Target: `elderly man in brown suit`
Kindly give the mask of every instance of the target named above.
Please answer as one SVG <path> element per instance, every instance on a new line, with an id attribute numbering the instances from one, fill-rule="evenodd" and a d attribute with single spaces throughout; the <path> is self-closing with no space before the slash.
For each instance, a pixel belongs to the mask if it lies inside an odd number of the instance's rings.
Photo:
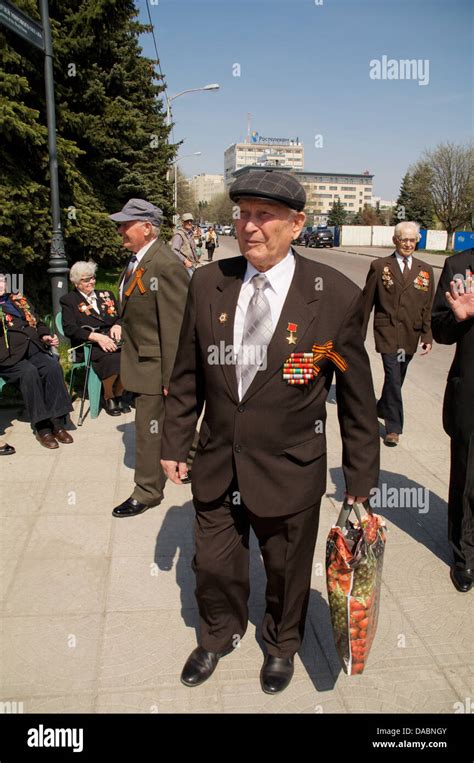
<path id="1" fill-rule="evenodd" d="M 175 358 L 189 283 L 185 270 L 167 245 L 158 238 L 162 217 L 162 211 L 146 200 L 130 199 L 119 213 L 110 215 L 110 219 L 119 223 L 118 230 L 122 237 L 123 245 L 131 254 L 119 280 L 123 340 L 120 375 L 124 388 L 135 393 L 136 433 L 135 489 L 130 497 L 112 511 L 115 517 L 134 516 L 161 502 L 166 479 L 160 464 L 161 435 L 164 416 L 164 403 Z"/>
<path id="2" fill-rule="evenodd" d="M 365 339 L 371 311 L 374 307 L 374 332 L 376 351 L 382 355 L 385 377 L 382 393 L 377 405 L 378 416 L 385 420 L 386 432 L 384 442 L 387 446 L 396 446 L 403 429 L 403 414 L 402 387 L 408 366 L 421 342 L 422 348 L 421 355 L 426 355 L 432 348 L 431 309 L 434 293 L 433 269 L 413 256 L 419 237 L 419 225 L 414 222 L 402 222 L 395 226 L 393 240 L 396 250 L 390 257 L 375 259 L 371 264 L 363 293 L 364 305 L 363 334 Z"/>
<path id="3" fill-rule="evenodd" d="M 200 642 L 185 664 L 180 680 L 187 686 L 201 685 L 213 672 L 220 657 L 238 645 L 247 628 L 249 585 L 249 532 L 252 527 L 259 541 L 267 576 L 266 607 L 262 630 L 267 652 L 261 673 L 262 690 L 272 694 L 286 688 L 293 674 L 294 657 L 303 639 L 321 498 L 326 487 L 326 398 L 336 373 L 338 413 L 343 444 L 342 462 L 349 502 L 363 499 L 378 482 L 379 450 L 375 399 L 370 369 L 361 334 L 361 292 L 355 284 L 331 268 L 299 256 L 290 246 L 304 224 L 305 191 L 294 175 L 276 170 L 251 170 L 239 177 L 230 188 L 231 199 L 238 203 L 237 235 L 242 256 L 222 260 L 197 271 L 192 279 L 177 356 L 168 394 L 162 449 L 162 465 L 169 478 L 178 484 L 186 471 L 186 458 L 200 412 L 206 405 L 191 483 L 196 511 L 194 568 L 200 621 Z"/>

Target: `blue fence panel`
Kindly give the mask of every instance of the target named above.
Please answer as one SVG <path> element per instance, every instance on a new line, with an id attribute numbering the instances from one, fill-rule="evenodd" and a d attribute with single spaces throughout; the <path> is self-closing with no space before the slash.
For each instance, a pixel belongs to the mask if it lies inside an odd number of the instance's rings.
<path id="1" fill-rule="evenodd" d="M 455 233 L 454 240 L 454 251 L 462 251 L 467 249 L 474 248 L 474 231 L 459 231 Z"/>
<path id="2" fill-rule="evenodd" d="M 421 236 L 420 240 L 417 245 L 416 249 L 424 249 L 426 248 L 427 236 L 427 229 L 422 229 L 421 227 L 420 232 L 420 236 Z"/>

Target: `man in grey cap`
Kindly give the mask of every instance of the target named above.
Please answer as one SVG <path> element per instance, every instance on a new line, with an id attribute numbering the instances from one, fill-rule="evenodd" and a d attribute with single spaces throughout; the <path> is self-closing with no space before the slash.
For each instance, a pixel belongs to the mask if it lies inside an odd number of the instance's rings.
<path id="1" fill-rule="evenodd" d="M 177 227 L 171 242 L 171 247 L 173 251 L 186 268 L 189 276 L 191 278 L 199 261 L 196 251 L 193 234 L 193 223 L 194 219 L 192 213 L 184 213 L 181 218 L 181 224 Z"/>
<path id="2" fill-rule="evenodd" d="M 123 342 L 120 376 L 126 389 L 135 393 L 136 435 L 135 487 L 131 496 L 113 510 L 113 515 L 117 517 L 133 516 L 161 503 L 166 478 L 160 465 L 162 426 L 164 415 L 164 398 L 167 394 L 176 352 L 189 283 L 187 275 L 168 246 L 158 238 L 163 215 L 160 209 L 144 199 L 130 199 L 120 212 L 110 215 L 110 219 L 117 223 L 124 247 L 129 251 L 130 255 L 119 280 Z"/>
<path id="3" fill-rule="evenodd" d="M 192 488 L 196 513 L 194 570 L 200 621 L 199 645 L 189 656 L 180 679 L 187 686 L 197 686 L 209 678 L 221 657 L 239 645 L 248 625 L 249 569 L 249 532 L 252 527 L 258 540 L 267 576 L 266 607 L 262 630 L 266 653 L 260 678 L 263 691 L 272 694 L 283 691 L 292 679 L 294 658 L 303 638 L 321 501 L 326 485 L 325 402 L 336 374 L 338 414 L 343 445 L 342 462 L 348 502 L 362 501 L 378 483 L 379 443 L 376 406 L 369 362 L 361 335 L 361 291 L 354 283 L 332 268 L 304 258 L 290 247 L 304 224 L 305 191 L 295 176 L 281 171 L 251 170 L 239 177 L 230 188 L 230 198 L 237 203 L 236 232 L 242 256 L 218 261 L 198 270 L 192 280 L 167 402 L 162 447 L 162 465 L 168 477 L 177 484 L 186 472 L 186 459 L 199 415 L 206 404 L 192 475 Z"/>

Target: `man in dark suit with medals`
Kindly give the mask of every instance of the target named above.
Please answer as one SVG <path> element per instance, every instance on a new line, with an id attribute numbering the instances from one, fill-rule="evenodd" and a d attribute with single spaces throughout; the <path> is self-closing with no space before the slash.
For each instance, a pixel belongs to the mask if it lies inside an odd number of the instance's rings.
<path id="1" fill-rule="evenodd" d="M 175 358 L 189 283 L 189 277 L 179 261 L 168 246 L 158 237 L 162 219 L 162 211 L 148 201 L 141 199 L 130 199 L 120 212 L 110 215 L 110 219 L 118 223 L 118 232 L 122 237 L 123 245 L 131 254 L 119 280 L 123 345 L 121 352 L 120 378 L 125 388 L 135 394 L 136 457 L 135 464 L 135 487 L 131 496 L 113 510 L 113 515 L 117 517 L 135 516 L 161 503 L 166 479 L 160 464 L 160 456 L 164 403 Z"/>
<path id="2" fill-rule="evenodd" d="M 463 593 L 468 592 L 474 583 L 474 282 L 474 248 L 447 258 L 437 287 L 432 316 L 433 339 L 442 344 L 456 345 L 455 355 L 449 372 L 443 407 L 443 427 L 451 439 L 451 462 L 448 509 L 448 538 L 454 553 L 454 562 L 451 568 L 451 579 L 457 590 Z"/>
<path id="3" fill-rule="evenodd" d="M 370 369 L 361 334 L 361 292 L 352 282 L 331 268 L 301 257 L 290 246 L 304 224 L 305 191 L 294 175 L 274 170 L 251 170 L 235 181 L 230 190 L 231 199 L 238 204 L 237 235 L 242 256 L 219 261 L 197 271 L 192 280 L 166 407 L 161 463 L 168 477 L 178 484 L 186 471 L 186 458 L 200 413 L 206 404 L 191 478 L 196 513 L 194 566 L 200 622 L 199 644 L 187 660 L 180 679 L 187 687 L 202 684 L 213 672 L 220 658 L 238 645 L 247 628 L 249 585 L 249 532 L 251 526 L 258 538 L 267 576 L 266 607 L 262 631 L 267 652 L 261 674 L 262 689 L 271 695 L 286 688 L 293 676 L 294 658 L 303 638 L 321 500 L 326 484 L 325 402 L 335 373 L 337 382 L 338 413 L 343 443 L 343 467 L 349 501 L 364 499 L 378 483 L 379 455 L 376 408 Z"/>
<path id="4" fill-rule="evenodd" d="M 412 222 L 401 222 L 395 228 L 393 239 L 396 250 L 391 256 L 372 260 L 363 293 L 364 303 L 363 334 L 365 339 L 371 311 L 374 307 L 374 332 L 376 351 L 381 354 L 385 373 L 384 385 L 377 409 L 378 416 L 384 420 L 386 432 L 384 442 L 388 446 L 392 447 L 398 444 L 404 421 L 402 395 L 402 389 L 408 366 L 421 342 L 422 348 L 421 355 L 427 354 L 432 348 L 431 311 L 434 291 L 433 272 L 432 267 L 412 256 L 419 238 L 419 224 Z"/>

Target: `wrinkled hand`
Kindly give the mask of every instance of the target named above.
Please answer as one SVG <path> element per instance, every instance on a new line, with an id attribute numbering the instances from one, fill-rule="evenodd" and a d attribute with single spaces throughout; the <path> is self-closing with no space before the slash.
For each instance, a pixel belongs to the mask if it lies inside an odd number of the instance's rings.
<path id="1" fill-rule="evenodd" d="M 122 328 L 120 325 L 116 324 L 110 328 L 110 336 L 115 342 L 119 342 L 121 340 L 122 332 Z"/>
<path id="2" fill-rule="evenodd" d="M 59 338 L 55 335 L 45 335 L 41 338 L 43 342 L 43 343 L 51 347 L 55 347 L 59 345 Z"/>
<path id="3" fill-rule="evenodd" d="M 176 484 L 182 484 L 181 481 L 182 478 L 186 478 L 188 474 L 188 465 L 184 462 L 161 460 L 160 462 L 163 469 L 166 475 L 169 480 Z"/>
<path id="4" fill-rule="evenodd" d="M 94 333 L 88 338 L 96 342 L 104 352 L 114 352 L 117 348 L 116 344 L 111 337 L 98 333 Z"/>
<path id="5" fill-rule="evenodd" d="M 184 263 L 185 267 L 190 268 L 194 265 L 192 263 L 189 259 L 185 258 L 184 261 Z"/>
<path id="6" fill-rule="evenodd" d="M 455 317 L 456 321 L 460 322 L 474 317 L 474 285 L 472 275 L 466 278 L 465 284 L 459 279 L 450 282 L 450 292 L 445 293 L 446 299 Z"/>

